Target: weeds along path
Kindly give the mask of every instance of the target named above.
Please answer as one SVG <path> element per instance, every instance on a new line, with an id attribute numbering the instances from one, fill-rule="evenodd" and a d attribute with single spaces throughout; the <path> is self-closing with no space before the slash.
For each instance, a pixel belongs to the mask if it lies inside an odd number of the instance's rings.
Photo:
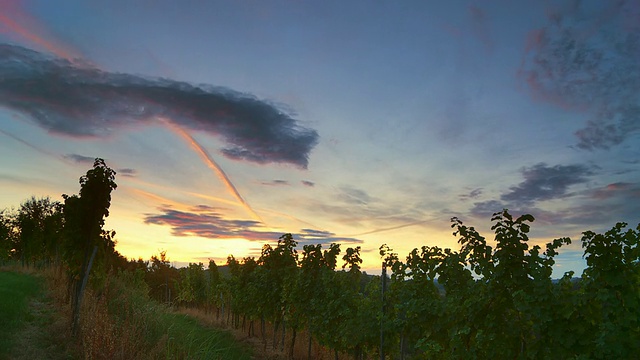
<path id="1" fill-rule="evenodd" d="M 71 359 L 76 358 L 69 349 L 68 323 L 62 314 L 58 312 L 52 300 L 49 296 L 45 281 L 42 276 L 20 271 L 12 271 L 0 270 L 0 319 L 4 319 L 0 328 L 0 359 Z"/>

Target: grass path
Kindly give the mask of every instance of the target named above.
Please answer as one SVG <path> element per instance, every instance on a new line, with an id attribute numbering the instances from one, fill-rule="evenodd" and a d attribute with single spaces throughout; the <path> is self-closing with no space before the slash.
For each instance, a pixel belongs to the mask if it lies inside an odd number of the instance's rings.
<path id="1" fill-rule="evenodd" d="M 63 359 L 74 359 L 69 347 L 67 324 L 61 314 L 57 312 L 51 300 L 47 295 L 45 283 L 41 277 L 25 273 L 10 271 L 0 271 L 0 319 L 4 319 L 0 328 L 0 359 L 50 359 L 54 360 Z"/>
<path id="2" fill-rule="evenodd" d="M 29 306 L 29 300 L 42 291 L 42 281 L 34 276 L 19 273 L 4 271 L 0 271 L 0 319 L 3 319 L 0 328 L 0 359 L 8 359 L 15 342 L 15 334 L 22 329 L 30 317 Z"/>

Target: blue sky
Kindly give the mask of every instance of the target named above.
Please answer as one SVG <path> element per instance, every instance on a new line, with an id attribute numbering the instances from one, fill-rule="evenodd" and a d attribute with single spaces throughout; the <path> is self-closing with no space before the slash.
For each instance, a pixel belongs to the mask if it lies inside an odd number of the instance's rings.
<path id="1" fill-rule="evenodd" d="M 406 1 L 402 2 L 328 1 L 65 1 L 8 0 L 0 4 L 0 170 L 0 208 L 16 206 L 31 195 L 54 197 L 79 191 L 77 180 L 99 156 L 119 173 L 108 225 L 117 231 L 118 250 L 126 256 L 147 258 L 163 249 L 177 263 L 258 255 L 262 244 L 290 231 L 303 243 L 334 242 L 363 247 L 364 268 L 372 273 L 379 266 L 378 247 L 385 242 L 402 255 L 422 245 L 458 248 L 451 231 L 449 218 L 456 216 L 490 238 L 490 214 L 504 209 L 534 215 L 532 244 L 570 235 L 575 242 L 560 254 L 555 275 L 583 269 L 579 240 L 582 230 L 604 231 L 620 220 L 636 225 L 640 219 L 640 1 Z"/>

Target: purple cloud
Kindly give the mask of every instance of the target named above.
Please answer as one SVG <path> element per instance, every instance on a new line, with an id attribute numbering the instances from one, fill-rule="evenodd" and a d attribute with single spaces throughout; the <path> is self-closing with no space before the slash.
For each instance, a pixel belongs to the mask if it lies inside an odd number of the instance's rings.
<path id="1" fill-rule="evenodd" d="M 575 134 L 578 139 L 577 147 L 585 150 L 606 149 L 621 143 L 640 130 L 640 27 L 638 20 L 639 7 L 637 1 L 605 1 L 588 6 L 582 2 L 571 2 L 571 6 L 548 9 L 549 24 L 545 27 L 532 32 L 521 72 L 535 98 L 586 114 L 587 118 L 586 126 Z"/>
<path id="2" fill-rule="evenodd" d="M 514 215 L 528 213 L 533 215 L 538 222 L 554 225 L 562 224 L 569 225 L 609 226 L 619 221 L 627 222 L 633 225 L 637 224 L 640 211 L 640 183 L 618 182 L 599 187 L 568 193 L 568 187 L 573 184 L 584 183 L 591 173 L 589 169 L 578 165 L 546 167 L 542 163 L 530 168 L 522 169 L 526 180 L 516 186 L 510 187 L 511 191 L 501 196 L 501 200 L 488 200 L 474 203 L 470 211 L 473 216 L 485 219 L 489 217 L 494 213 L 506 208 Z M 566 197 L 572 195 L 575 199 L 570 206 L 559 210 L 546 210 L 536 206 L 536 202 L 540 201 Z"/>
<path id="3" fill-rule="evenodd" d="M 226 219 L 214 208 L 204 205 L 200 205 L 185 211 L 176 210 L 169 207 L 159 208 L 160 214 L 145 214 L 145 224 L 166 225 L 171 227 L 173 236 L 196 236 L 213 239 L 221 239 L 242 238 L 250 241 L 269 242 L 279 238 L 282 233 L 265 230 L 263 225 L 259 222 L 251 220 Z M 292 233 L 295 240 L 301 243 L 331 243 L 335 242 L 346 243 L 359 243 L 363 241 L 355 238 L 340 237 L 333 233 L 327 231 L 310 229 L 303 229 L 296 233 Z"/>

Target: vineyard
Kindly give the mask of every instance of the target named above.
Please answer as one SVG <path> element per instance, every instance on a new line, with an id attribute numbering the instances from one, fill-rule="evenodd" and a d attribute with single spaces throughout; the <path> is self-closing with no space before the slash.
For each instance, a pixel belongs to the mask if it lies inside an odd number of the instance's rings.
<path id="1" fill-rule="evenodd" d="M 489 240 L 457 218 L 452 218 L 452 229 L 460 244 L 457 250 L 423 246 L 402 257 L 385 245 L 379 247 L 383 276 L 371 276 L 361 271 L 360 247 L 341 249 L 339 244 L 332 244 L 327 248 L 314 244 L 298 244 L 291 234 L 283 234 L 274 245 L 265 244 L 259 257 L 236 258 L 230 254 L 225 265 L 194 263 L 180 270 L 172 266 L 164 252 L 148 260 L 127 260 L 115 250 L 115 232 L 102 229 L 108 211 L 111 190 L 115 189 L 114 172 L 98 159 L 93 169 L 82 177 L 80 195 L 66 196 L 64 204 L 35 198 L 25 201 L 18 210 L 2 212 L 0 218 L 0 261 L 18 260 L 27 265 L 64 267 L 70 280 L 69 301 L 73 306 L 74 324 L 78 321 L 85 286 L 98 293 L 108 287 L 111 279 L 127 279 L 141 290 L 141 295 L 175 308 L 199 309 L 218 322 L 242 331 L 289 358 L 418 359 L 634 359 L 640 351 L 640 224 L 634 229 L 621 222 L 605 233 L 584 232 L 581 241 L 587 266 L 581 276 L 568 272 L 559 280 L 551 279 L 554 259 L 561 247 L 572 243 L 569 238 L 557 239 L 543 247 L 528 245 L 528 235 L 533 218 L 530 214 L 514 218 L 504 209 L 491 218 L 494 240 Z"/>

